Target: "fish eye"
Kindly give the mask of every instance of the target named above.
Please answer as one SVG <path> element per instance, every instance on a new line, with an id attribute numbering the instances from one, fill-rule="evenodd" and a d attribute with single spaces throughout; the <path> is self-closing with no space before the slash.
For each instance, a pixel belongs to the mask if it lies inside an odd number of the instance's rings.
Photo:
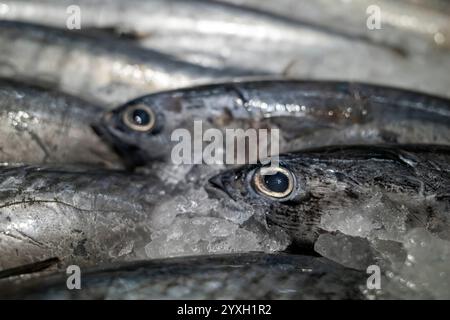
<path id="1" fill-rule="evenodd" d="M 284 168 L 280 167 L 262 167 L 256 171 L 253 178 L 253 182 L 256 189 L 260 194 L 271 197 L 277 199 L 282 199 L 287 197 L 293 192 L 295 183 L 294 177 L 292 173 L 288 170 Z"/>
<path id="2" fill-rule="evenodd" d="M 135 105 L 128 108 L 125 112 L 123 116 L 123 120 L 126 125 L 130 128 L 137 131 L 144 132 L 150 131 L 154 128 L 155 124 L 155 116 L 151 108 L 145 105 L 139 104 L 140 105 Z"/>

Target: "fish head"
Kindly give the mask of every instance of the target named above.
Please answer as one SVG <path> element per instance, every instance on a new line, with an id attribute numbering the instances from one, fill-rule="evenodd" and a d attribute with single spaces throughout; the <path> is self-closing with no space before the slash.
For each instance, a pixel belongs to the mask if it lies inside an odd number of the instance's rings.
<path id="1" fill-rule="evenodd" d="M 171 161 L 172 152 L 174 147 L 181 142 L 189 141 L 190 144 L 193 139 L 203 140 L 203 132 L 211 128 L 218 129 L 223 131 L 227 128 L 252 128 L 263 124 L 251 117 L 238 98 L 224 90 L 217 90 L 213 88 L 205 87 L 206 88 L 182 89 L 151 94 L 131 101 L 111 111 L 106 112 L 98 122 L 93 125 L 95 132 L 107 143 L 112 146 L 130 168 L 146 165 L 155 161 L 162 161 L 167 162 Z M 186 154 L 195 150 L 187 150 Z"/>
<path id="2" fill-rule="evenodd" d="M 306 196 L 306 187 L 304 184 L 304 180 L 301 176 L 297 176 L 298 171 L 292 168 L 286 163 L 281 164 L 277 166 L 273 166 L 260 164 L 247 165 L 225 171 L 213 177 L 209 181 L 209 187 L 215 189 L 220 190 L 222 194 L 237 202 L 241 201 L 249 203 L 256 206 L 263 206 L 267 208 L 275 206 L 282 207 L 286 205 L 290 205 L 302 199 Z"/>
<path id="3" fill-rule="evenodd" d="M 155 94 L 134 100 L 105 113 L 99 121 L 93 125 L 95 132 L 118 153 L 127 165 L 132 168 L 143 165 L 156 160 L 164 160 L 171 154 L 171 135 L 174 129 L 182 125 L 179 113 L 167 107 L 170 103 L 167 96 Z"/>
<path id="4" fill-rule="evenodd" d="M 268 225 L 274 225 L 282 228 L 290 234 L 297 245 L 306 246 L 312 245 L 322 231 L 321 219 L 324 214 L 338 210 L 357 201 L 356 191 L 349 195 L 349 190 L 355 190 L 345 179 L 341 179 L 331 163 L 315 163 L 310 159 L 295 155 L 294 160 L 287 156 L 280 156 L 279 166 L 274 166 L 259 164 L 242 166 L 221 173 L 211 178 L 206 188 L 212 196 L 225 201 L 231 201 L 239 204 L 252 206 L 259 215 L 265 217 Z"/>

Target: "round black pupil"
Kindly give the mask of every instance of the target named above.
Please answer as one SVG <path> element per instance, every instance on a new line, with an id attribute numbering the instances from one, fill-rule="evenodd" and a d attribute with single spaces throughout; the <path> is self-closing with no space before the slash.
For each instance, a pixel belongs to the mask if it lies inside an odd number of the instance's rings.
<path id="1" fill-rule="evenodd" d="M 139 125 L 144 126 L 150 123 L 150 116 L 147 111 L 140 109 L 135 109 L 132 114 L 132 118 L 135 124 Z"/>
<path id="2" fill-rule="evenodd" d="M 277 173 L 272 175 L 268 175 L 264 176 L 264 182 L 266 186 L 270 191 L 275 192 L 283 193 L 284 192 L 288 189 L 289 185 L 289 178 L 284 174 L 280 172 Z"/>

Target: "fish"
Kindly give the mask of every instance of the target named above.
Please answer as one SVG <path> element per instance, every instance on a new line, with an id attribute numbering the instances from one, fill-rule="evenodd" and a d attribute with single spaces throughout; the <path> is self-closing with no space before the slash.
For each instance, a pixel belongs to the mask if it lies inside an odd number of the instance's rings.
<path id="1" fill-rule="evenodd" d="M 100 36 L 96 34 L 81 34 L 75 30 L 60 30 L 55 28 L 10 21 L 0 21 L 0 76 L 21 81 L 30 82 L 58 90 L 81 98 L 104 107 L 116 106 L 124 102 L 150 92 L 166 89 L 186 86 L 190 84 L 214 81 L 218 79 L 232 79 L 238 76 L 248 76 L 258 74 L 256 70 L 249 71 L 241 70 L 207 68 L 181 61 L 168 55 L 155 51 L 143 49 L 135 46 L 131 43 L 112 37 Z"/>
<path id="2" fill-rule="evenodd" d="M 142 244 L 147 244 L 151 239 L 151 209 L 158 201 L 162 202 L 167 191 L 155 176 L 133 175 L 122 171 L 94 169 L 35 166 L 11 166 L 0 168 L 0 253 L 0 269 L 7 269 L 55 257 L 61 260 L 62 265 L 69 263 L 85 265 L 107 262 L 136 256 L 136 249 Z"/>
<path id="3" fill-rule="evenodd" d="M 179 140 L 171 135 L 177 130 L 184 129 L 195 135 L 194 121 L 201 121 L 203 132 L 210 128 L 220 129 L 223 133 L 227 128 L 279 130 L 280 136 L 278 143 L 281 153 L 306 148 L 340 144 L 415 143 L 450 144 L 450 101 L 439 97 L 392 88 L 359 83 L 326 81 L 276 80 L 246 81 L 200 86 L 151 94 L 134 100 L 105 113 L 101 120 L 92 126 L 105 142 L 111 145 L 124 160 L 126 166 L 132 168 L 149 165 L 158 161 L 168 164 L 173 162 L 172 153 Z"/>
<path id="4" fill-rule="evenodd" d="M 450 240 L 450 146 L 423 145 L 331 146 L 300 151 L 279 156 L 279 166 L 264 164 L 249 165 L 228 170 L 211 178 L 208 188 L 211 196 L 230 202 L 237 206 L 242 203 L 251 206 L 265 218 L 268 225 L 280 227 L 288 232 L 293 242 L 300 248 L 313 246 L 320 235 L 340 232 L 349 236 L 400 242 L 408 231 L 420 227 L 425 229 L 435 236 L 445 240 Z"/>
<path id="5" fill-rule="evenodd" d="M 331 1 L 319 5 L 317 1 L 295 2 L 291 11 L 289 2 L 280 9 L 268 2 L 257 6 L 237 5 L 215 1 L 196 0 L 187 2 L 179 0 L 164 1 L 160 0 L 127 2 L 126 6 L 119 0 L 79 1 L 8 1 L 2 18 L 36 23 L 66 29 L 77 9 L 82 13 L 80 33 L 91 34 L 96 31 L 122 35 L 121 41 L 129 40 L 127 47 L 139 46 L 165 53 L 185 62 L 206 68 L 241 70 L 240 76 L 253 76 L 276 75 L 280 77 L 326 80 L 340 80 L 366 82 L 420 90 L 429 93 L 450 97 L 448 92 L 450 61 L 448 50 L 431 50 L 418 34 L 426 33 L 425 39 L 432 37 L 445 42 L 445 35 L 442 25 L 448 26 L 448 17 L 437 14 L 425 14 L 422 7 L 407 11 L 406 18 L 400 14 L 410 7 L 404 5 L 397 9 L 387 1 L 383 1 L 382 30 L 368 30 L 366 8 L 372 4 L 364 2 L 366 6 L 360 6 L 352 1 L 350 5 Z M 145 72 L 136 67 L 140 61 L 120 66 L 121 72 L 134 79 L 144 77 Z M 413 32 L 411 37 L 401 23 L 408 18 L 418 22 L 420 32 Z M 168 70 L 162 77 L 166 86 L 176 82 L 171 79 L 166 81 Z M 385 22 L 388 18 L 393 16 L 394 23 Z M 182 70 L 180 65 L 170 70 Z M 104 94 L 106 100 L 111 94 Z M 100 63 L 92 63 L 99 68 Z"/>
<path id="6" fill-rule="evenodd" d="M 43 261 L 38 261 L 38 262 L 26 265 L 22 265 L 14 268 L 3 270 L 0 273 L 0 279 L 10 279 L 19 276 L 23 277 L 30 274 L 33 275 L 40 272 L 44 272 L 44 270 L 49 270 L 53 266 L 59 263 L 59 258 L 51 258 Z"/>
<path id="7" fill-rule="evenodd" d="M 282 232 L 271 233 L 260 227 L 259 221 L 252 222 L 252 210 L 222 208 L 216 200 L 210 199 L 202 187 L 195 188 L 187 182 L 176 185 L 169 183 L 154 172 L 144 174 L 139 172 L 134 173 L 118 170 L 50 165 L 49 166 L 0 166 L 0 276 L 9 269 L 57 258 L 59 262 L 57 268 L 64 268 L 71 264 L 86 267 L 115 262 L 204 254 L 256 251 L 272 252 L 285 250 L 289 244 Z"/>
<path id="8" fill-rule="evenodd" d="M 157 50 L 168 53 L 186 61 L 207 67 L 220 68 L 236 68 L 255 69 L 280 78 L 295 79 L 328 80 L 337 80 L 367 83 L 397 87 L 410 90 L 417 90 L 430 94 L 438 95 L 450 98 L 446 88 L 449 84 L 448 72 L 450 68 L 449 50 L 408 50 L 402 47 L 385 46 L 360 40 L 342 38 L 331 33 L 304 28 L 300 34 L 301 38 L 298 42 L 277 42 L 272 44 L 252 38 L 248 39 L 241 39 L 234 36 L 224 37 L 213 35 L 157 34 L 150 37 L 137 40 L 140 46 Z M 404 42 L 403 38 L 396 37 L 392 42 L 397 44 Z"/>
<path id="9" fill-rule="evenodd" d="M 363 290 L 367 277 L 365 273 L 343 267 L 327 259 L 315 256 L 279 254 L 245 253 L 239 254 L 217 255 L 151 260 L 130 263 L 114 264 L 86 270 L 82 269 L 81 282 L 81 290 L 67 290 L 67 275 L 58 274 L 19 283 L 4 283 L 0 288 L 0 297 L 4 299 L 51 299 L 90 300 L 125 299 L 129 300 L 146 299 L 317 299 L 366 299 Z"/>
<path id="10" fill-rule="evenodd" d="M 97 0 L 93 1 L 79 0 L 72 1 L 66 0 L 61 1 L 47 0 L 36 2 L 29 0 L 10 0 L 4 2 L 0 17 L 5 20 L 33 23 L 64 29 L 69 27 L 78 11 L 80 15 L 80 29 L 96 29 L 113 30 L 119 34 L 126 34 L 140 38 L 151 38 L 155 36 L 177 34 L 198 34 L 219 36 L 227 36 L 232 35 L 238 38 L 247 39 L 254 38 L 265 41 L 283 41 L 298 42 L 304 29 L 311 29 L 322 30 L 344 38 L 352 38 L 350 34 L 336 32 L 331 28 L 327 28 L 318 23 L 304 22 L 300 19 L 292 19 L 288 16 L 275 14 L 269 10 L 262 10 L 253 6 L 247 6 L 243 3 L 235 5 L 229 1 L 195 0 L 186 1 L 178 0 L 131 0 L 126 7 L 120 0 Z M 359 40 L 370 42 L 362 37 L 353 37 Z"/>
<path id="11" fill-rule="evenodd" d="M 119 169 L 123 167 L 119 158 L 107 145 L 102 142 L 89 125 L 90 121 L 95 122 L 102 114 L 103 108 L 74 97 L 59 92 L 0 78 L 0 163 L 5 165 L 20 164 L 58 164 L 87 165 Z"/>
<path id="12" fill-rule="evenodd" d="M 445 13 L 450 13 L 450 5 L 448 1 L 446 0 L 436 0 L 432 1 L 418 0 L 405 0 L 406 2 L 410 2 L 424 7 L 425 8 L 433 10 L 440 10 Z"/>
<path id="13" fill-rule="evenodd" d="M 296 1 L 290 0 L 282 0 L 276 5 L 268 1 L 246 0 L 220 0 L 223 2 L 275 13 L 296 20 L 308 22 L 314 22 L 321 16 L 320 24 L 348 34 L 366 36 L 373 41 L 394 44 L 401 38 L 401 46 L 413 50 L 442 49 L 446 50 L 450 49 L 450 23 L 448 19 L 450 8 L 448 1 L 440 1 L 402 0 L 398 1 L 380 0 L 372 1 L 366 0 L 354 2 L 355 1 L 309 0 Z M 366 27 L 370 17 L 378 17 L 381 29 L 375 30 Z M 345 25 L 341 21 L 346 21 Z"/>
<path id="14" fill-rule="evenodd" d="M 298 41 L 306 28 L 329 32 L 340 36 L 383 45 L 383 40 L 388 40 L 389 45 L 398 45 L 395 41 L 390 41 L 391 34 L 405 36 L 405 30 L 428 35 L 433 38 L 433 43 L 436 44 L 435 34 L 448 32 L 450 25 L 445 14 L 437 10 L 424 12 L 421 7 L 416 4 L 406 2 L 393 4 L 388 1 L 353 3 L 334 2 L 329 0 L 315 1 L 308 0 L 298 1 L 286 0 L 277 6 L 270 3 L 251 0 L 227 0 L 223 1 L 201 0 L 182 1 L 178 0 L 154 0 L 148 1 L 138 0 L 130 1 L 128 6 L 124 6 L 119 0 L 75 1 L 60 1 L 50 0 L 35 2 L 28 0 L 11 0 L 3 3 L 3 9 L 0 15 L 3 19 L 41 24 L 59 28 L 67 28 L 77 10 L 83 14 L 80 24 L 80 28 L 112 30 L 119 34 L 125 34 L 145 39 L 152 43 L 155 37 L 184 35 L 183 36 L 195 35 L 221 37 L 228 37 L 244 39 L 257 38 L 266 41 Z M 374 35 L 369 28 L 363 28 L 367 19 L 366 8 L 375 4 L 381 7 L 384 14 L 380 16 L 385 27 L 381 30 L 382 34 Z M 401 24 L 400 10 L 414 22 Z M 347 26 L 338 25 L 336 16 L 347 21 Z M 435 8 L 436 4 L 427 7 Z M 386 31 L 386 25 L 391 28 Z"/>

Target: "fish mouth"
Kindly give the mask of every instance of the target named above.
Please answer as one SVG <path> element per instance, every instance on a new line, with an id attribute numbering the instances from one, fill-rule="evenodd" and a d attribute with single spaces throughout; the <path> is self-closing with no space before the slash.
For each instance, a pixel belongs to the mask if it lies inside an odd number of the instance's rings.
<path id="1" fill-rule="evenodd" d="M 208 181 L 212 186 L 221 190 L 225 190 L 225 187 L 223 183 L 222 177 L 220 175 L 216 175 L 216 176 L 211 177 Z"/>
<path id="2" fill-rule="evenodd" d="M 133 145 L 122 142 L 120 139 L 116 138 L 114 134 L 110 131 L 106 125 L 99 121 L 99 122 L 91 124 L 91 127 L 100 139 L 106 144 L 119 156 L 127 170 L 133 170 L 137 167 L 146 164 L 145 156 L 143 155 L 141 150 L 137 147 Z"/>
<path id="3" fill-rule="evenodd" d="M 91 127 L 95 133 L 101 140 L 106 142 L 109 143 L 112 139 L 111 133 L 109 131 L 106 127 L 105 125 L 100 122 L 96 122 L 91 124 Z"/>
<path id="4" fill-rule="evenodd" d="M 205 189 L 209 196 L 216 199 L 220 200 L 221 199 L 230 199 L 234 201 L 236 200 L 233 197 L 228 191 L 225 185 L 224 185 L 222 177 L 219 175 L 217 175 L 210 178 L 205 186 Z"/>

